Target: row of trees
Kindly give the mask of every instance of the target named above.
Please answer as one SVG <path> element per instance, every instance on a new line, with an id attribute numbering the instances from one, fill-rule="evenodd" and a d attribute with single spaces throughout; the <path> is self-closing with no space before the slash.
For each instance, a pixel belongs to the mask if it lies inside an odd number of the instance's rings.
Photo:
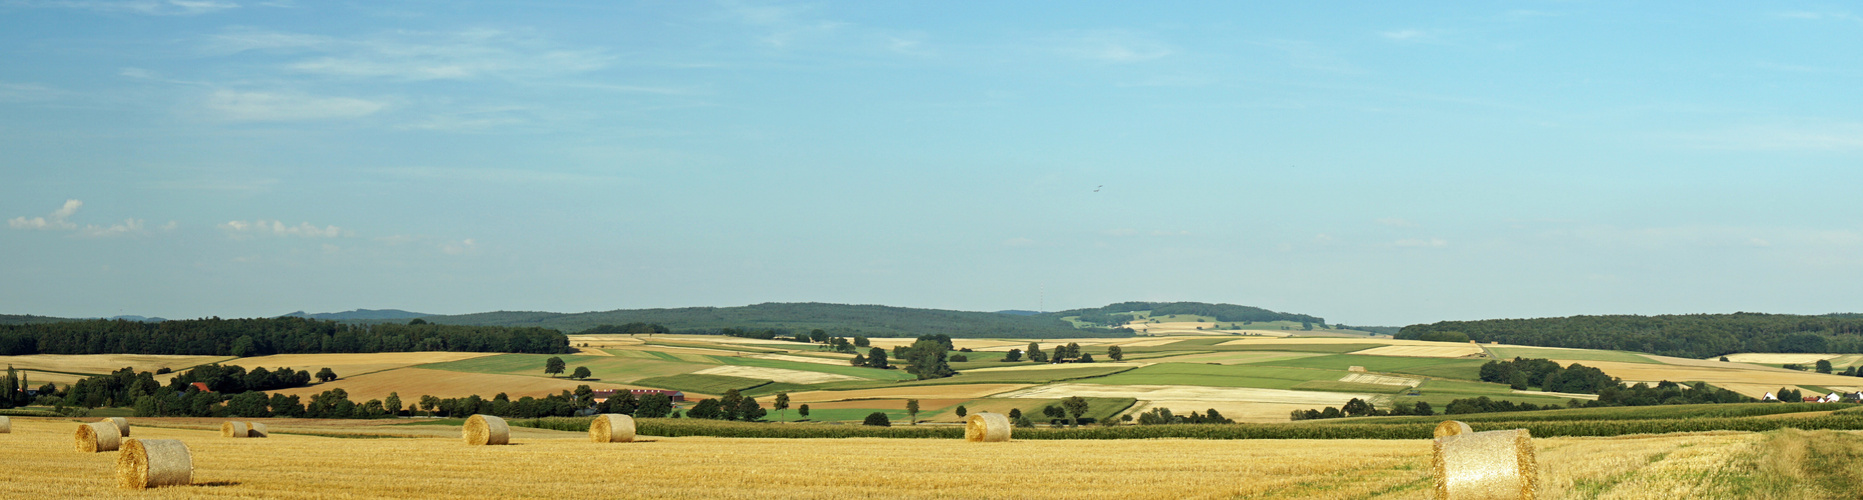
<path id="1" fill-rule="evenodd" d="M 348 353 L 426 351 L 558 353 L 569 352 L 567 337 L 559 331 L 533 328 L 423 324 L 349 324 L 296 317 L 275 318 L 174 320 L 152 323 L 121 320 L 93 320 L 7 325 L 0 325 L 0 355 L 65 354 L 143 354 L 255 356 L 289 353 Z"/>
<path id="2" fill-rule="evenodd" d="M 1083 353 L 1078 343 L 1071 343 L 1053 348 L 1052 355 L 1042 350 L 1040 344 L 1032 341 L 1025 351 L 1021 349 L 1012 349 L 1005 354 L 1002 362 L 1020 362 L 1025 355 L 1029 361 L 1040 363 L 1091 363 L 1095 361 L 1090 353 Z M 1107 356 L 1116 362 L 1123 359 L 1123 349 L 1117 345 L 1108 347 Z"/>
<path id="3" fill-rule="evenodd" d="M 1633 315 L 1579 316 L 1556 318 L 1449 321 L 1404 327 L 1396 337 L 1406 339 L 1422 339 L 1431 333 L 1453 332 L 1470 340 L 1524 345 L 1633 351 L 1689 358 L 1707 358 L 1735 352 L 1836 353 L 1863 353 L 1863 316 L 1846 314 L 1814 316 L 1750 313 L 1640 316 Z"/>
<path id="4" fill-rule="evenodd" d="M 1378 409 L 1370 402 L 1357 398 L 1352 398 L 1340 408 L 1328 407 L 1321 409 L 1293 410 L 1290 417 L 1294 421 L 1366 416 L 1405 416 L 1409 415 L 1426 416 L 1435 414 L 1433 407 L 1426 402 L 1418 401 L 1413 404 L 1394 404 L 1388 409 Z"/>

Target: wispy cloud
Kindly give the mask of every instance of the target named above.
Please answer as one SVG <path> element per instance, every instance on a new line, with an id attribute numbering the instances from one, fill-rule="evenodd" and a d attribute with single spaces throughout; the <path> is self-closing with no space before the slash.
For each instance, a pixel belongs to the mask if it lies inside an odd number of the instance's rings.
<path id="1" fill-rule="evenodd" d="M 151 15 L 172 15 L 185 16 L 212 13 L 240 7 L 238 3 L 219 1 L 191 0 L 120 0 L 116 1 L 98 0 L 43 0 L 33 1 L 13 2 L 14 5 L 48 8 L 69 8 L 108 13 L 121 13 Z"/>
<path id="2" fill-rule="evenodd" d="M 217 226 L 236 238 L 251 236 L 300 237 L 311 238 L 333 238 L 353 235 L 353 232 L 333 225 L 320 227 L 306 222 L 293 226 L 277 220 L 258 219 L 249 222 L 236 220 L 221 224 Z"/>
<path id="3" fill-rule="evenodd" d="M 601 50 L 565 48 L 528 34 L 498 30 L 474 30 L 451 32 L 393 32 L 352 39 L 297 33 L 243 29 L 229 31 L 210 37 L 203 49 L 211 54 L 228 55 L 251 51 L 299 54 L 299 58 L 282 65 L 285 71 L 338 78 L 416 81 L 485 78 L 545 78 L 585 72 L 606 67 L 614 58 Z"/>
<path id="4" fill-rule="evenodd" d="M 474 239 L 469 238 L 461 240 L 442 243 L 439 248 L 442 252 L 451 255 L 461 255 L 471 253 L 477 249 L 478 244 Z"/>
<path id="5" fill-rule="evenodd" d="M 761 34 L 756 38 L 760 43 L 775 48 L 787 48 L 799 42 L 827 36 L 845 27 L 847 23 L 817 18 L 808 15 L 813 7 L 796 5 L 748 4 L 737 2 L 724 2 L 725 11 L 743 24 L 757 28 Z"/>
<path id="6" fill-rule="evenodd" d="M 80 236 L 95 237 L 105 237 L 134 234 L 142 234 L 147 232 L 145 221 L 140 219 L 126 219 L 120 223 L 105 225 L 90 224 L 80 225 L 69 220 L 84 204 L 81 200 L 69 199 L 60 208 L 45 216 L 33 217 L 18 217 L 8 220 L 8 226 L 15 229 L 61 231 L 71 231 Z M 178 225 L 172 221 L 160 227 L 165 230 L 172 230 Z"/>
<path id="7" fill-rule="evenodd" d="M 0 82 L 0 102 L 27 102 L 46 101 L 60 98 L 66 96 L 68 92 L 39 84 L 27 83 Z"/>
<path id="8" fill-rule="evenodd" d="M 1057 37 L 1053 41 L 1056 51 L 1071 58 L 1111 63 L 1134 63 L 1154 60 L 1170 56 L 1176 52 L 1173 47 L 1144 34 L 1121 30 L 1104 30 L 1088 32 L 1073 33 Z"/>
<path id="9" fill-rule="evenodd" d="M 1680 142 L 1687 146 L 1700 149 L 1718 150 L 1799 151 L 1863 151 L 1863 123 L 1806 121 L 1800 122 L 1742 126 L 1723 130 L 1679 135 Z"/>
<path id="10" fill-rule="evenodd" d="M 1345 74 L 1357 74 L 1363 71 L 1338 54 L 1335 50 L 1310 42 L 1297 40 L 1270 40 L 1259 44 L 1283 51 L 1290 66 L 1297 68 Z"/>
<path id="11" fill-rule="evenodd" d="M 205 107 L 219 118 L 234 121 L 290 121 L 355 118 L 373 114 L 388 106 L 383 102 L 345 97 L 322 97 L 293 92 L 257 92 L 226 90 L 213 91 L 206 100 Z"/>
<path id="12" fill-rule="evenodd" d="M 1384 38 L 1396 41 L 1416 41 L 1426 39 L 1429 35 L 1423 31 L 1412 29 L 1388 31 L 1378 33 Z"/>

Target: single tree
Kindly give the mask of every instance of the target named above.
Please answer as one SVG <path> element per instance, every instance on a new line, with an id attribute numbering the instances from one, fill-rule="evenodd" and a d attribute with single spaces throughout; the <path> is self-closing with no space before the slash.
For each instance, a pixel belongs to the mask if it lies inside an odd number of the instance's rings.
<path id="1" fill-rule="evenodd" d="M 566 363 L 559 357 L 551 357 L 546 360 L 546 365 L 544 370 L 546 374 L 554 376 L 563 373 L 566 367 Z"/>
<path id="2" fill-rule="evenodd" d="M 786 420 L 786 412 L 790 405 L 791 400 L 789 395 L 786 393 L 779 393 L 774 399 L 772 407 L 782 413 L 782 418 Z"/>
<path id="3" fill-rule="evenodd" d="M 1123 352 L 1120 346 L 1115 345 L 1109 347 L 1107 355 L 1111 359 L 1115 361 L 1121 361 L 1123 358 Z"/>
<path id="4" fill-rule="evenodd" d="M 866 336 L 855 335 L 853 342 L 854 347 L 862 347 L 860 348 L 870 347 L 870 341 Z"/>
<path id="5" fill-rule="evenodd" d="M 874 347 L 870 349 L 867 358 L 867 366 L 871 367 L 884 369 L 889 368 L 887 353 L 884 348 Z"/>
<path id="6" fill-rule="evenodd" d="M 890 420 L 884 412 L 871 412 L 863 421 L 863 425 L 872 426 L 890 427 Z"/>
<path id="7" fill-rule="evenodd" d="M 955 413 L 958 417 L 962 418 L 967 416 L 967 407 L 960 405 L 955 408 Z"/>
<path id="8" fill-rule="evenodd" d="M 592 372 L 585 366 L 577 366 L 573 372 L 570 378 L 578 380 L 586 379 L 592 376 Z"/>
<path id="9" fill-rule="evenodd" d="M 867 365 L 867 360 L 864 355 L 857 354 L 854 358 L 851 359 L 851 363 L 853 366 L 860 367 Z"/>
<path id="10" fill-rule="evenodd" d="M 1012 349 L 1006 353 L 1002 361 L 1005 362 L 1017 362 L 1021 360 L 1022 352 L 1020 349 Z"/>
<path id="11" fill-rule="evenodd" d="M 338 377 L 331 368 L 325 367 L 318 372 L 316 376 L 320 382 L 329 382 L 337 379 Z"/>
<path id="12" fill-rule="evenodd" d="M 798 408 L 798 413 L 800 418 L 806 419 L 810 414 L 810 408 L 808 404 L 801 404 Z"/>
<path id="13" fill-rule="evenodd" d="M 1019 408 L 1012 408 L 1007 414 L 1009 418 L 1013 419 L 1017 419 L 1022 418 L 1023 414 Z"/>
<path id="14" fill-rule="evenodd" d="M 920 409 L 920 404 L 918 399 L 908 399 L 906 407 L 907 413 L 908 411 L 910 425 L 916 425 L 916 415 Z"/>
<path id="15" fill-rule="evenodd" d="M 1819 373 L 1828 374 L 1832 372 L 1833 367 L 1831 362 L 1825 359 L 1821 359 L 1816 362 L 1816 371 Z"/>
<path id="16" fill-rule="evenodd" d="M 391 415 L 398 417 L 404 405 L 396 392 L 392 392 L 386 397 L 383 402 L 385 410 Z"/>
<path id="17" fill-rule="evenodd" d="M 1077 428 L 1079 417 L 1087 412 L 1089 406 L 1086 399 L 1076 396 L 1062 399 L 1062 406 L 1070 419 L 1070 425 Z"/>

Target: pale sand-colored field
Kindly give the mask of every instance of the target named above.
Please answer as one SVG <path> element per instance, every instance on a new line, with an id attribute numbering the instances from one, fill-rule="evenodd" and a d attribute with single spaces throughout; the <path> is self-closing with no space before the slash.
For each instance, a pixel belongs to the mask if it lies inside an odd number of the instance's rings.
<path id="1" fill-rule="evenodd" d="M 1795 363 L 1810 366 L 1821 360 L 1833 359 L 1845 356 L 1841 354 L 1812 354 L 1790 353 L 1737 353 L 1724 356 L 1731 362 L 1767 364 L 1782 364 Z M 1707 361 L 1718 361 L 1719 357 L 1706 358 Z"/>
<path id="2" fill-rule="evenodd" d="M 1224 352 L 1213 352 L 1152 358 L 1147 358 L 1146 361 L 1157 363 L 1170 362 L 1193 363 L 1213 363 L 1227 365 L 1255 363 L 1329 355 L 1329 353 L 1289 352 L 1285 351 L 1226 351 Z"/>
<path id="3" fill-rule="evenodd" d="M 224 363 L 242 366 L 249 370 L 260 367 L 274 370 L 281 368 L 309 371 L 314 375 L 325 367 L 331 368 L 340 378 L 423 364 L 462 360 L 494 355 L 499 353 L 453 352 L 396 352 L 391 353 L 341 354 L 285 354 L 256 357 L 240 358 Z"/>
<path id="4" fill-rule="evenodd" d="M 1436 343 L 1440 345 L 1431 346 L 1413 345 L 1393 345 L 1352 352 L 1351 354 L 1389 356 L 1418 357 L 1453 358 L 1477 355 L 1483 352 L 1480 347 L 1470 344 L 1454 344 Z"/>
<path id="5" fill-rule="evenodd" d="M 1147 366 L 1153 364 L 1149 362 L 1098 362 L 1087 364 L 1066 363 L 1062 364 L 1040 363 L 1032 363 L 1009 366 L 965 370 L 965 373 L 982 372 L 1029 371 L 1068 369 L 1091 367 L 1132 367 Z"/>
<path id="6" fill-rule="evenodd" d="M 801 384 L 808 384 L 865 380 L 860 378 L 844 375 L 819 372 L 735 365 L 723 365 L 692 372 L 698 374 L 729 376 Z"/>
<path id="7" fill-rule="evenodd" d="M 1372 344 L 1390 346 L 1440 347 L 1468 345 L 1473 348 L 1473 344 L 1455 344 L 1440 342 L 1363 337 L 1312 337 L 1290 338 L 1268 338 L 1257 337 L 1238 339 L 1217 344 L 1222 346 L 1239 345 L 1273 345 L 1296 344 Z"/>
<path id="8" fill-rule="evenodd" d="M 1151 347 L 1168 345 L 1187 339 L 1185 338 L 1169 338 L 1150 339 L 1134 341 L 1121 344 L 1122 346 L 1135 347 Z"/>
<path id="9" fill-rule="evenodd" d="M 397 392 L 405 403 L 416 400 L 422 395 L 430 395 L 442 398 L 464 397 L 476 394 L 488 399 L 499 393 L 505 393 L 514 400 L 526 396 L 539 397 L 567 390 L 573 391 L 578 385 L 589 385 L 592 389 L 646 388 L 639 386 L 567 379 L 516 375 L 472 373 L 416 368 L 399 368 L 305 387 L 272 391 L 280 394 L 299 395 L 303 401 L 308 401 L 310 396 L 335 388 L 342 388 L 348 393 L 350 399 L 359 403 L 367 400 L 384 398 L 392 392 Z"/>
<path id="10" fill-rule="evenodd" d="M 846 358 L 838 359 L 803 356 L 776 354 L 762 354 L 750 356 L 755 358 L 819 364 L 841 366 L 847 366 L 852 356 Z"/>
<path id="11" fill-rule="evenodd" d="M 801 402 L 836 401 L 859 399 L 936 399 L 981 398 L 994 394 L 1028 387 L 1032 384 L 967 384 L 963 385 L 942 385 L 836 391 L 812 391 L 791 393 L 792 401 Z"/>
<path id="12" fill-rule="evenodd" d="M 1386 385 L 1416 387 L 1420 385 L 1422 380 L 1417 378 L 1386 375 L 1381 375 L 1365 373 L 1352 373 L 1338 380 L 1341 382 Z"/>
<path id="13" fill-rule="evenodd" d="M 21 356 L 0 356 L 0 368 L 9 365 L 19 369 L 96 374 L 107 374 L 129 366 L 137 371 L 155 371 L 160 368 L 169 368 L 177 372 L 198 365 L 237 359 L 229 356 L 132 355 L 124 354 L 64 355 L 48 354 Z"/>
<path id="14" fill-rule="evenodd" d="M 1680 383 L 1703 382 L 1754 397 L 1776 389 L 1783 385 L 1817 385 L 1839 390 L 1852 390 L 1863 385 L 1863 378 L 1789 370 L 1715 361 L 1686 360 L 1699 363 L 1687 365 L 1672 365 L 1599 361 L 1576 361 L 1584 365 L 1598 368 L 1609 375 L 1629 381 L 1654 381 L 1667 380 Z M 1666 360 L 1685 360 L 1681 358 L 1651 357 Z M 1570 363 L 1574 361 L 1554 360 L 1563 363 Z"/>
<path id="15" fill-rule="evenodd" d="M 613 354 L 599 348 L 593 347 L 571 347 L 575 350 L 574 354 L 596 356 L 613 356 Z"/>
<path id="16" fill-rule="evenodd" d="M 1000 398 L 1063 398 L 1072 396 L 1118 398 L 1132 398 L 1148 401 L 1189 401 L 1318 405 L 1306 407 L 1340 406 L 1354 397 L 1370 401 L 1383 401 L 1388 399 L 1388 395 L 1271 389 L 1165 385 L 1111 385 L 1058 383 L 1038 386 L 1004 393 L 994 396 Z"/>
<path id="17" fill-rule="evenodd" d="M 11 480 L 0 482 L 0 498 L 585 498 L 971 498 L 1042 499 L 1060 497 L 1091 499 L 1174 498 L 1430 498 L 1430 440 L 1159 440 L 966 442 L 958 439 L 745 439 L 645 436 L 635 443 L 591 444 L 585 434 L 515 429 L 512 446 L 468 447 L 459 442 L 457 428 L 447 427 L 429 439 L 346 439 L 275 432 L 295 424 L 275 423 L 273 436 L 265 439 L 223 439 L 214 431 L 138 426 L 137 438 L 183 440 L 194 459 L 193 485 L 132 492 L 116 488 L 115 453 L 78 453 L 71 450 L 72 421 L 14 418 L 14 434 L 1 435 L 0 462 L 8 464 Z M 1818 498 L 1813 485 L 1787 480 L 1757 483 L 1770 488 L 1753 492 L 1751 476 L 1787 474 L 1767 456 L 1803 454 L 1806 449 L 1783 446 L 1769 434 L 1721 432 L 1600 438 L 1536 438 L 1543 498 Z M 627 477 L 626 481 L 568 480 L 568 478 Z"/>

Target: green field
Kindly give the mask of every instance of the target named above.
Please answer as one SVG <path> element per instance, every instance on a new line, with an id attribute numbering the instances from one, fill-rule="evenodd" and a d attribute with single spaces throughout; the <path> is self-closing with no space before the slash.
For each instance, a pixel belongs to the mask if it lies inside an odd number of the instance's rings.
<path id="1" fill-rule="evenodd" d="M 1640 354 L 1620 351 L 1539 348 L 1529 347 L 1488 347 L 1487 349 L 1498 359 L 1510 360 L 1516 357 L 1532 359 L 1536 358 L 1545 359 L 1607 361 L 1641 363 L 1658 363 Z"/>
<path id="2" fill-rule="evenodd" d="M 633 382 L 638 385 L 717 395 L 732 389 L 744 390 L 771 383 L 766 380 L 707 374 L 682 374 L 641 379 Z"/>
<path id="3" fill-rule="evenodd" d="M 1475 359 L 1411 357 L 1338 354 L 1261 362 L 1259 365 L 1344 370 L 1352 366 L 1361 366 L 1371 372 L 1397 373 L 1447 378 L 1479 379 L 1479 367 L 1488 361 Z"/>
<path id="4" fill-rule="evenodd" d="M 703 364 L 686 360 L 672 361 L 643 357 L 621 356 L 557 355 L 564 360 L 567 367 L 566 373 L 579 366 L 587 366 L 593 373 L 593 379 L 612 383 L 630 383 L 641 379 L 682 374 L 705 369 L 717 364 Z M 543 371 L 546 361 L 552 355 L 534 354 L 502 354 L 464 360 L 417 365 L 422 368 L 464 372 L 547 376 Z"/>
<path id="5" fill-rule="evenodd" d="M 849 365 L 834 365 L 758 358 L 717 356 L 712 358 L 717 362 L 724 364 L 827 373 L 879 380 L 907 380 L 917 378 L 901 370 L 888 370 L 872 368 L 856 367 Z"/>

